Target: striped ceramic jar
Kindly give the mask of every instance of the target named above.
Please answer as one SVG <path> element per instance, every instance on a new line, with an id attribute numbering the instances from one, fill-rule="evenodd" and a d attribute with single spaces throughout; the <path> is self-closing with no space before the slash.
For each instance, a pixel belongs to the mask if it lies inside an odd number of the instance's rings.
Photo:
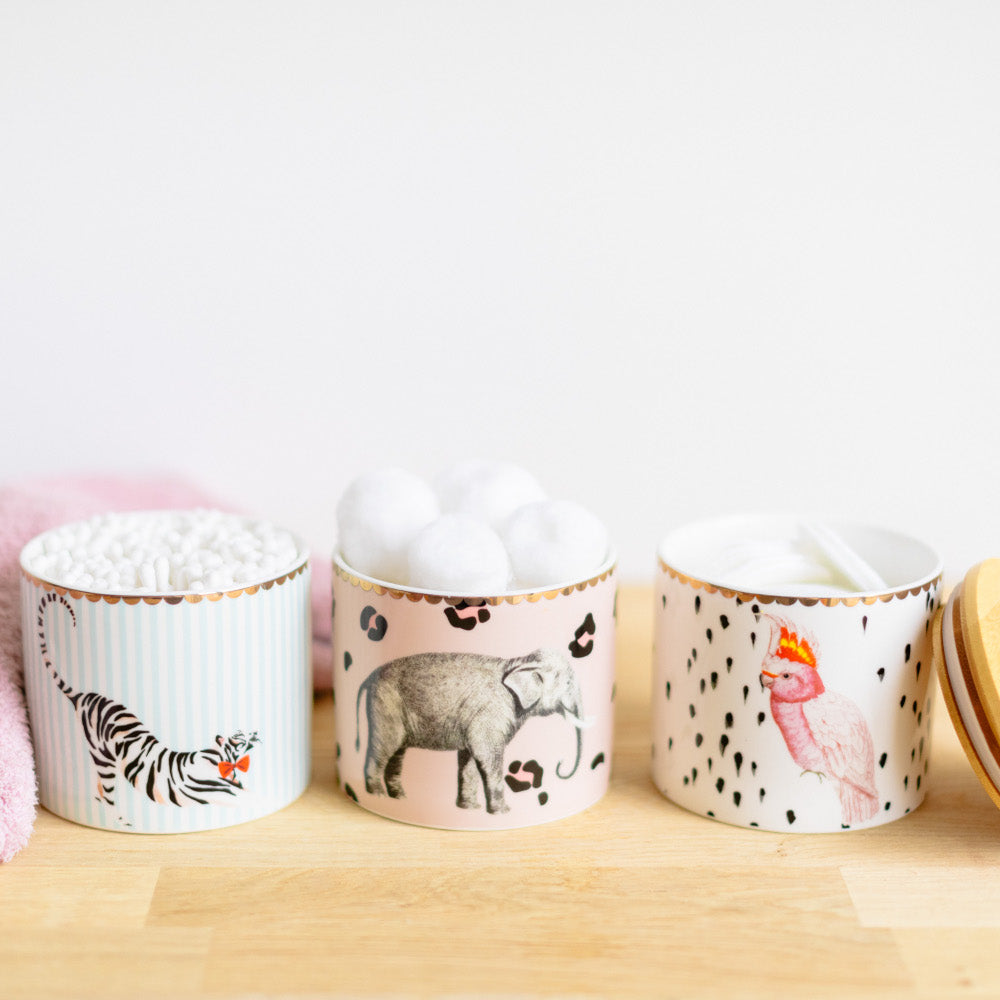
<path id="1" fill-rule="evenodd" d="M 272 813 L 296 799 L 308 784 L 310 761 L 311 686 L 309 568 L 306 560 L 276 579 L 224 593 L 127 596 L 87 593 L 53 585 L 22 571 L 21 590 L 25 681 L 36 759 L 40 801 L 48 810 L 73 821 L 98 828 L 147 833 L 187 832 L 229 826 Z"/>

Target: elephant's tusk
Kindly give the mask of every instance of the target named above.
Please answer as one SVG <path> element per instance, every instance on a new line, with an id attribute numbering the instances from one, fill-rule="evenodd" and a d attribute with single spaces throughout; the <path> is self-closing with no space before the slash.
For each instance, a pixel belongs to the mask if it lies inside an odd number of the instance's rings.
<path id="1" fill-rule="evenodd" d="M 566 719 L 579 729 L 583 729 L 590 728 L 596 721 L 596 717 L 592 716 L 589 716 L 583 719 L 569 712 L 564 712 Z"/>

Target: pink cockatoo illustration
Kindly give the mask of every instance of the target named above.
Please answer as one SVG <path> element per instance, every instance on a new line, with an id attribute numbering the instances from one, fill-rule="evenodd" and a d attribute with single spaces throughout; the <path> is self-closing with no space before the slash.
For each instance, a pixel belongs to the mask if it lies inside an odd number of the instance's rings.
<path id="1" fill-rule="evenodd" d="M 796 764 L 805 770 L 827 777 L 838 791 L 843 825 L 852 825 L 872 819 L 878 810 L 878 794 L 876 789 L 873 744 L 869 728 L 858 706 L 844 695 L 827 690 L 818 670 L 815 642 L 795 631 L 791 625 L 764 615 L 771 622 L 772 635 L 761 672 L 761 682 L 770 692 L 771 713 Z"/>

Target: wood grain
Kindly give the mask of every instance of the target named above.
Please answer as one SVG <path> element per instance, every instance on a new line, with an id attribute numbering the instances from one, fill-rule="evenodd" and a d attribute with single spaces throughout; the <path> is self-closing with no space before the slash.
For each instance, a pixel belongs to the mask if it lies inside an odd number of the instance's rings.
<path id="1" fill-rule="evenodd" d="M 228 830 L 172 836 L 114 834 L 76 826 L 42 811 L 30 846 L 0 871 L 0 995 L 11 1000 L 27 997 L 465 996 L 686 997 L 934 997 L 995 995 L 1000 984 L 1000 814 L 974 778 L 940 704 L 937 709 L 928 799 L 914 815 L 880 828 L 843 835 L 775 834 L 729 827 L 686 813 L 663 799 L 649 780 L 649 696 L 653 594 L 637 586 L 620 593 L 615 757 L 610 792 L 601 803 L 575 818 L 522 831 L 460 834 L 409 827 L 368 814 L 341 795 L 335 787 L 333 713 L 329 697 L 315 705 L 313 781 L 303 798 L 276 815 Z"/>

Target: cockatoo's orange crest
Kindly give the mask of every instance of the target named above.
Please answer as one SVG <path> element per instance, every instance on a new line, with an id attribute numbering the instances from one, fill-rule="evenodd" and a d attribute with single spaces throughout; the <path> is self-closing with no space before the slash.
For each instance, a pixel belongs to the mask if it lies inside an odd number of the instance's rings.
<path id="1" fill-rule="evenodd" d="M 816 657 L 808 641 L 799 639 L 796 633 L 790 631 L 782 625 L 778 646 L 775 655 L 778 658 L 800 663 L 816 668 Z"/>

